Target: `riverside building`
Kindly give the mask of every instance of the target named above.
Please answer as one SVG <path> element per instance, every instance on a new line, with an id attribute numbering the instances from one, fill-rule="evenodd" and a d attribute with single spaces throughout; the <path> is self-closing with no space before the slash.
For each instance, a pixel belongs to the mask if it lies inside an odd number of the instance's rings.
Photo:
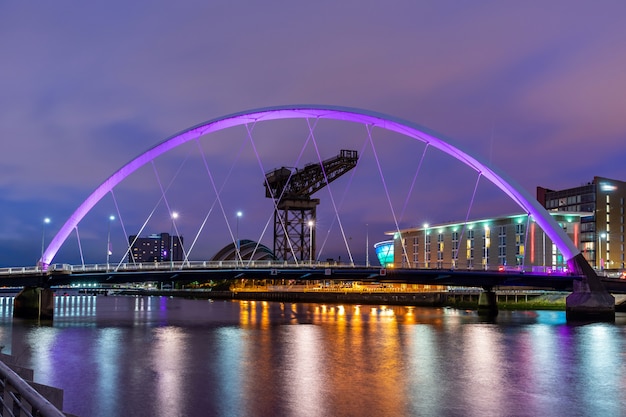
<path id="1" fill-rule="evenodd" d="M 146 237 L 139 237 L 133 234 L 129 238 L 129 244 L 131 249 L 129 253 L 129 263 L 158 262 L 183 261 L 183 237 L 170 235 L 169 233 L 161 233 L 159 234 L 153 234 Z"/>
<path id="2" fill-rule="evenodd" d="M 595 176 L 593 181 L 577 187 L 560 190 L 552 190 L 537 186 L 537 199 L 548 211 L 569 212 L 578 212 L 582 213 L 580 220 L 580 234 L 578 247 L 590 264 L 600 270 L 606 269 L 615 270 L 623 269 L 625 265 L 624 234 L 624 204 L 626 197 L 626 182 Z"/>
<path id="3" fill-rule="evenodd" d="M 468 269 L 496 270 L 507 269 L 530 270 L 540 272 L 563 271 L 567 269 L 567 261 L 541 228 L 526 213 L 494 218 L 482 219 L 459 223 L 446 223 L 405 229 L 393 234 L 394 238 L 394 266 L 407 268 Z M 552 216 L 577 246 L 580 241 L 581 217 L 587 213 L 569 212 L 553 212 Z"/>

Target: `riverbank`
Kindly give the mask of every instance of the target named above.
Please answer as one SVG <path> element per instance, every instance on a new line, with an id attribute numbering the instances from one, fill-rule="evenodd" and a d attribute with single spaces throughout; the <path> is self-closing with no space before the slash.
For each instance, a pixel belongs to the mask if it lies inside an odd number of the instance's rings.
<path id="1" fill-rule="evenodd" d="M 449 307 L 463 309 L 477 309 L 480 291 L 446 292 L 359 292 L 320 291 L 302 292 L 289 291 L 281 292 L 259 291 L 216 291 L 194 290 L 148 290 L 135 289 L 131 290 L 122 290 L 115 293 L 120 295 L 141 296 L 159 296 L 178 297 L 198 299 L 221 299 L 288 302 L 365 304 L 372 305 L 398 305 L 428 307 Z M 565 299 L 569 293 L 561 292 L 529 291 L 503 291 L 497 293 L 498 308 L 504 310 L 565 310 Z"/>

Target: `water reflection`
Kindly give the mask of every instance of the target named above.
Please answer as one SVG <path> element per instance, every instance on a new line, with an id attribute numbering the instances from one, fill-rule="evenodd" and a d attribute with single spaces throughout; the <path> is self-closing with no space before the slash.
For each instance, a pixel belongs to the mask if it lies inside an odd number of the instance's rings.
<path id="1" fill-rule="evenodd" d="M 152 360 L 152 368 L 156 370 L 157 408 L 162 411 L 163 415 L 168 415 L 173 416 L 178 414 L 180 404 L 188 400 L 183 394 L 182 390 L 184 385 L 181 379 L 183 376 L 181 370 L 182 366 L 181 362 L 185 360 L 184 356 L 180 354 L 186 351 L 187 338 L 182 329 L 176 327 L 169 326 L 155 329 L 151 352 Z"/>
<path id="2" fill-rule="evenodd" d="M 626 387 L 624 356 L 626 340 L 624 317 L 618 317 L 616 324 L 566 325 L 563 312 L 501 312 L 495 322 L 485 322 L 472 311 L 381 306 L 189 300 L 160 297 L 114 297 L 68 296 L 55 299 L 55 321 L 48 326 L 21 320 L 11 320 L 12 303 L 0 301 L 0 343 L 26 366 L 35 368 L 36 381 L 65 389 L 65 411 L 81 416 L 306 416 L 417 415 L 458 416 L 619 415 L 626 405 L 620 394 Z"/>

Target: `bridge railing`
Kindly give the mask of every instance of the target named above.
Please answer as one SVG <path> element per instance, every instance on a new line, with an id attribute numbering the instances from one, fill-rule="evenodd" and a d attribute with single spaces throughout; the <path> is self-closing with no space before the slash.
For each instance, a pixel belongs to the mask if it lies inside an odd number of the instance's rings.
<path id="1" fill-rule="evenodd" d="M 38 266 L 28 266 L 26 267 L 16 267 L 0 268 L 0 275 L 17 275 L 36 274 L 40 274 L 44 271 Z"/>
<path id="2" fill-rule="evenodd" d="M 292 261 L 255 260 L 247 261 L 223 260 L 225 261 L 175 261 L 140 263 L 124 263 L 118 264 L 108 263 L 75 265 L 58 263 L 49 265 L 45 271 L 38 266 L 0 268 L 0 276 L 25 275 L 35 275 L 45 273 L 54 273 L 58 274 L 67 273 L 95 273 L 118 272 L 155 271 L 218 269 L 270 269 L 301 268 L 305 269 L 312 268 L 352 268 L 385 269 L 381 267 L 332 262 L 302 262 L 296 263 Z M 494 267 L 490 266 L 486 271 L 513 272 L 554 275 L 568 274 L 566 270 L 553 269 L 546 266 L 518 266 L 510 267 L 506 266 Z M 399 265 L 395 267 L 400 269 L 449 270 L 469 270 L 478 272 L 485 269 L 479 266 L 472 268 L 460 268 L 453 265 L 439 265 L 433 262 L 426 264 Z M 605 271 L 602 275 L 607 275 Z"/>
<path id="3" fill-rule="evenodd" d="M 2 408 L 0 410 L 0 415 L 40 417 L 63 417 L 66 415 L 57 408 L 44 397 L 40 394 L 8 366 L 4 363 L 0 361 L 0 404 Z M 5 409 L 7 413 L 4 413 Z"/>
<path id="4" fill-rule="evenodd" d="M 70 273 L 83 272 L 115 272 L 158 271 L 201 269 L 235 269 L 239 268 L 256 269 L 289 268 L 312 268 L 347 267 L 345 268 L 366 267 L 347 264 L 338 264 L 330 262 L 303 262 L 299 263 L 280 261 L 264 260 L 240 261 L 229 260 L 225 261 L 187 261 L 135 263 L 109 264 L 87 264 L 81 265 L 59 264 L 53 264 L 48 267 L 48 271 L 54 273 L 61 273 L 66 272 Z"/>

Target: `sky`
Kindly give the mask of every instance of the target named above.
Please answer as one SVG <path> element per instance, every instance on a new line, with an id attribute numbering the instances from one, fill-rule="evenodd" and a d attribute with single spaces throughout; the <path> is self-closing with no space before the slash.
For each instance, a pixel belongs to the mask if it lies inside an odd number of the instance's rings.
<path id="1" fill-rule="evenodd" d="M 232 113 L 280 105 L 313 104 L 352 107 L 390 115 L 436 131 L 465 150 L 499 168 L 534 196 L 536 185 L 557 189 L 582 185 L 597 176 L 626 180 L 626 53 L 626 2 L 606 0 L 596 2 L 571 0 L 537 1 L 274 1 L 111 1 L 105 2 L 0 2 L 0 185 L 0 267 L 35 265 L 43 246 L 96 187 L 127 162 L 167 138 L 194 125 Z M 58 254 L 54 262 L 93 263 L 104 261 L 107 235 L 115 242 L 114 258 L 120 259 L 127 234 L 138 232 L 162 192 L 155 178 L 175 185 L 166 192 L 170 212 L 179 200 L 189 214 L 177 220 L 189 245 L 213 199 L 206 179 L 205 158 L 223 185 L 229 177 L 243 182 L 248 168 L 304 165 L 318 157 L 309 144 L 301 160 L 296 157 L 307 136 L 306 126 L 285 122 L 282 133 L 268 129 L 267 139 L 247 134 L 244 128 L 203 141 L 202 152 L 179 148 L 128 183 L 98 207 L 79 225 L 79 238 Z M 338 180 L 336 195 L 323 194 L 318 217 L 330 230 L 334 214 L 322 214 L 331 206 L 338 206 L 359 225 L 354 230 L 339 234 L 337 240 L 358 241 L 354 257 L 363 257 L 367 244 L 387 238 L 383 233 L 393 228 L 483 215 L 478 206 L 492 205 L 489 186 L 477 193 L 475 207 L 467 214 L 475 179 L 462 168 L 434 154 L 421 167 L 419 147 L 408 152 L 392 138 L 376 151 L 368 147 L 368 136 L 332 124 L 315 133 L 316 139 L 329 141 L 321 160 L 336 153 L 336 137 L 357 137 L 348 145 L 364 151 L 362 175 L 377 173 L 376 158 L 398 161 L 382 187 L 359 199 L 341 194 L 352 180 Z M 263 198 L 262 177 L 249 179 L 256 188 L 218 201 L 220 216 L 230 222 L 230 236 L 259 238 L 263 232 L 270 202 Z M 388 204 L 385 187 L 398 181 L 407 189 L 417 169 L 420 193 L 430 207 L 419 213 L 420 202 L 396 206 L 396 217 L 381 213 Z M 202 259 L 229 241 L 205 231 L 197 238 Z M 171 224 L 163 204 L 142 233 L 164 232 Z M 257 154 L 273 154 L 260 165 L 250 146 L 250 136 L 264 144 Z M 107 220 L 116 204 L 121 205 L 125 225 Z M 231 214 L 240 208 L 245 213 L 235 226 Z M 454 203 L 451 196 L 462 194 L 465 203 Z M 292 147 L 285 137 L 301 137 Z M 330 250 L 324 256 L 336 258 L 341 253 Z M 325 234 L 319 223 L 318 246 Z M 447 186 L 434 185 L 435 180 L 448 180 Z"/>

